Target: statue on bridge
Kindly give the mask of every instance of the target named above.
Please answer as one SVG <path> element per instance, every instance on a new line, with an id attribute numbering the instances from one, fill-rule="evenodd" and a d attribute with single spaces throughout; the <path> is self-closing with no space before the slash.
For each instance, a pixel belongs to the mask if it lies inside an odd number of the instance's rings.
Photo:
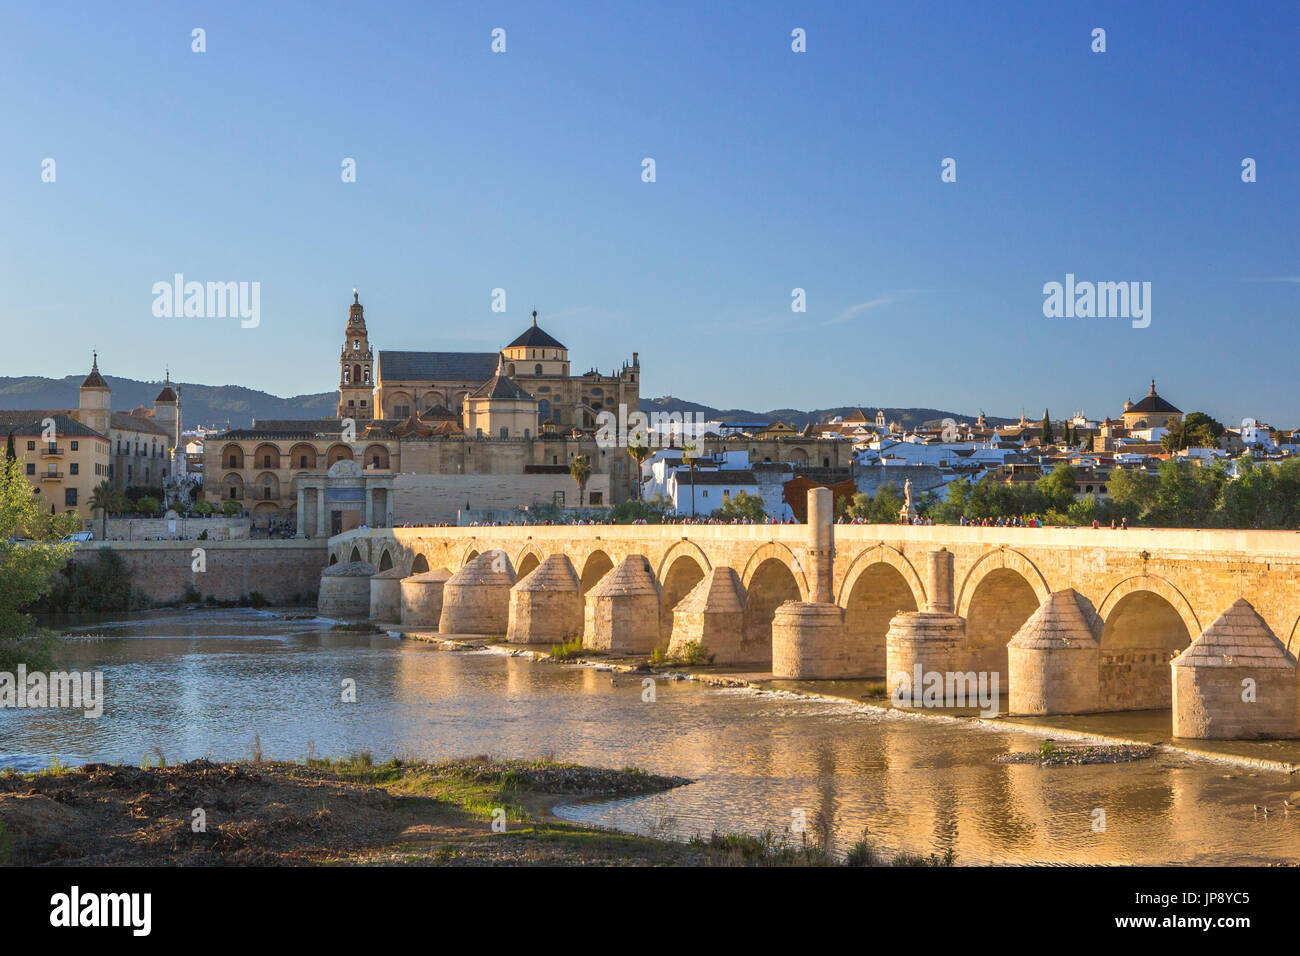
<path id="1" fill-rule="evenodd" d="M 917 515 L 915 506 L 912 495 L 912 484 L 910 478 L 905 479 L 904 494 L 904 502 L 899 512 L 899 522 L 909 524 L 913 523 Z"/>

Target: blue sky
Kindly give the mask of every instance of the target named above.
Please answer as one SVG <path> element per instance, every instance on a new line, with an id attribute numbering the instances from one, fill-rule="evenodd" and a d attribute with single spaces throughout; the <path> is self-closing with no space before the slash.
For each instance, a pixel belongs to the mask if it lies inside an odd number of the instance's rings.
<path id="1" fill-rule="evenodd" d="M 543 325 L 569 346 L 575 369 L 611 369 L 639 350 L 645 395 L 671 394 L 723 407 L 925 406 L 1004 415 L 1115 414 L 1155 376 L 1163 394 L 1185 409 L 1300 426 L 1295 369 L 1300 337 L 1300 6 L 1294 3 L 946 3 L 366 4 L 310 4 L 8 4 L 0 15 L 0 95 L 5 145 L 0 152 L 0 265 L 11 346 L 0 352 L 0 375 L 80 373 L 96 347 L 109 374 L 156 379 L 168 363 L 179 381 L 242 384 L 285 395 L 332 390 L 352 286 L 358 286 L 377 348 L 494 350 L 522 331 L 535 304 Z M 261 282 L 261 325 L 243 330 L 235 319 L 155 319 L 151 287 L 180 271 L 188 280 Z M 1125 319 L 1044 318 L 1042 285 L 1070 273 L 1082 280 L 1152 282 L 1152 325 L 1137 330 Z M 957 159 L 957 183 L 940 182 L 940 161 Z M 1242 158 L 1257 160 L 1258 182 L 1241 182 Z M 807 53 L 791 52 L 791 29 L 807 31 Z M 342 159 L 356 158 L 357 183 L 341 182 Z M 491 312 L 492 289 L 506 289 L 507 313 Z M 192 28 L 205 29 L 207 53 L 191 52 Z M 806 289 L 807 312 L 790 311 L 793 288 Z M 1106 53 L 1090 51 L 1093 28 L 1106 29 Z M 56 159 L 57 182 L 40 182 L 44 158 Z M 490 52 L 495 27 L 506 29 L 506 53 Z M 641 181 L 642 158 L 655 159 L 657 182 Z"/>

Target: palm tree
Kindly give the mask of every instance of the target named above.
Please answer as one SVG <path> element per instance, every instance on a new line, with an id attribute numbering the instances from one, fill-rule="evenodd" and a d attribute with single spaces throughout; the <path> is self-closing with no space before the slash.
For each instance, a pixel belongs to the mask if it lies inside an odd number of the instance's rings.
<path id="1" fill-rule="evenodd" d="M 683 449 L 683 463 L 687 465 L 691 479 L 691 513 L 693 518 L 696 514 L 695 507 L 695 479 L 698 456 L 698 452 L 692 450 L 690 451 Z"/>
<path id="2" fill-rule="evenodd" d="M 579 506 L 583 507 L 585 487 L 592 473 L 591 462 L 585 454 L 576 456 L 571 463 L 570 468 L 571 477 L 577 483 L 580 497 Z"/>
<path id="3" fill-rule="evenodd" d="M 636 479 L 637 499 L 641 498 L 641 469 L 644 462 L 651 455 L 652 451 L 648 446 L 641 444 L 629 444 L 627 450 L 630 456 L 633 457 L 636 464 Z"/>
<path id="4" fill-rule="evenodd" d="M 102 522 L 101 533 L 101 540 L 106 540 L 106 522 L 108 511 L 117 509 L 120 495 L 118 491 L 113 488 L 109 480 L 105 479 L 98 484 L 92 491 L 89 501 L 89 505 L 92 510 L 100 509 Z"/>

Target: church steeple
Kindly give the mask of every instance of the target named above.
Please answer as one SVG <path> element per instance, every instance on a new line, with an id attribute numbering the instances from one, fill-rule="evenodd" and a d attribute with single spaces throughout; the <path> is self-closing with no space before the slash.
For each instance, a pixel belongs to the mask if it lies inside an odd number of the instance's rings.
<path id="1" fill-rule="evenodd" d="M 354 301 L 350 306 L 344 341 L 340 356 L 339 400 L 337 417 L 368 421 L 376 417 L 373 402 L 374 388 L 373 359 L 364 318 L 364 307 L 360 304 L 358 290 L 354 288 Z"/>

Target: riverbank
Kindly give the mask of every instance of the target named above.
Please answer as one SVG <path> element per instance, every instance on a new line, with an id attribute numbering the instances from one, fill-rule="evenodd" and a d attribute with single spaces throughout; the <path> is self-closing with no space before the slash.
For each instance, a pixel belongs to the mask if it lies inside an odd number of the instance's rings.
<path id="1" fill-rule="evenodd" d="M 976 708 L 949 708 L 941 712 L 912 708 L 895 708 L 884 694 L 879 680 L 795 681 L 775 680 L 769 673 L 740 669 L 723 670 L 707 665 L 675 666 L 649 666 L 643 658 L 574 655 L 559 662 L 545 649 L 505 643 L 502 639 L 481 636 L 449 636 L 426 630 L 380 625 L 378 629 L 394 637 L 430 642 L 451 650 L 485 650 L 544 663 L 561 663 L 666 680 L 692 680 L 710 686 L 747 688 L 760 692 L 784 694 L 811 700 L 828 700 L 885 711 L 898 718 L 966 723 L 1021 732 L 1029 735 L 1117 747 L 1151 748 L 1156 751 L 1218 762 L 1251 771 L 1274 771 L 1293 775 L 1300 771 L 1300 740 L 1211 740 L 1171 739 L 1170 711 L 1166 710 L 1024 717 L 1006 715 L 1007 698 L 1004 693 L 1000 701 L 1001 716 L 983 717 Z"/>
<path id="2" fill-rule="evenodd" d="M 342 761 L 212 763 L 203 759 L 168 768 L 93 764 L 74 769 L 58 766 L 38 774 L 0 773 L 0 865 L 432 865 L 445 866 L 566 865 L 630 866 L 829 865 L 835 862 L 815 844 L 795 843 L 772 834 L 756 837 L 722 833 L 684 843 L 624 834 L 560 820 L 550 812 L 562 802 L 652 794 L 692 783 L 684 778 L 652 775 L 630 768 L 615 770 L 544 761 L 501 761 L 482 756 L 436 763 L 391 761 L 378 767 L 364 754 Z M 852 858 L 854 865 L 880 865 L 883 861 L 861 842 Z M 889 861 L 896 865 L 951 865 L 953 859 L 900 857 Z"/>

